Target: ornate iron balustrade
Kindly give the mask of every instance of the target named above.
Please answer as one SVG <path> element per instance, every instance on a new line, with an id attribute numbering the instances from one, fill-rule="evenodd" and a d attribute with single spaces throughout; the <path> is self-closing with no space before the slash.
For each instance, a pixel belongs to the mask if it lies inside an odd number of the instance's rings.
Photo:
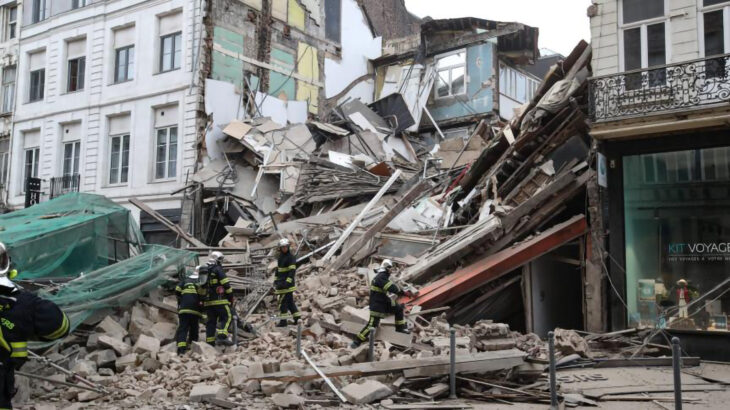
<path id="1" fill-rule="evenodd" d="M 676 111 L 685 111 L 713 105 L 726 104 L 730 101 L 730 53 L 714 57 L 632 71 L 592 78 L 589 83 L 590 97 L 590 116 L 595 123 Z"/>
<path id="2" fill-rule="evenodd" d="M 74 174 L 70 175 L 66 175 L 61 177 L 54 177 L 50 179 L 50 199 L 60 196 L 67 193 L 74 192 L 78 192 L 80 185 L 80 174 Z"/>

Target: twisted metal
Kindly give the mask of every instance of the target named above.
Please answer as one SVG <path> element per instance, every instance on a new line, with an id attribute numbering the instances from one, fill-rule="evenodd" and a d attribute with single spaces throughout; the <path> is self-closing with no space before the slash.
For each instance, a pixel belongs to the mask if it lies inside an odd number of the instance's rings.
<path id="1" fill-rule="evenodd" d="M 727 103 L 730 99 L 730 53 L 720 56 L 651 68 L 598 77 L 590 79 L 590 117 L 596 123 L 643 116 L 649 114 L 696 109 L 707 106 Z"/>

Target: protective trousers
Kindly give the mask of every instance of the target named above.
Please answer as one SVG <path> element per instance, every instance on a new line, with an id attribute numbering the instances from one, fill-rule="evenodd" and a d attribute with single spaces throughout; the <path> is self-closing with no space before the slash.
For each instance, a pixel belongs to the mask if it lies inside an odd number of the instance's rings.
<path id="1" fill-rule="evenodd" d="M 200 316 L 192 313 L 181 313 L 178 315 L 179 321 L 179 325 L 177 329 L 175 338 L 177 343 L 178 350 L 187 350 L 192 342 L 198 341 Z"/>
<path id="2" fill-rule="evenodd" d="M 293 292 L 286 293 L 277 295 L 278 299 L 279 315 L 279 320 L 286 320 L 290 318 L 297 320 L 301 317 L 301 313 L 298 310 L 296 305 L 294 301 Z"/>
<path id="3" fill-rule="evenodd" d="M 214 344 L 216 338 L 225 339 L 228 337 L 228 330 L 232 320 L 232 315 L 230 305 L 226 304 L 222 305 L 206 306 L 207 323 L 206 324 L 206 343 Z"/>
<path id="4" fill-rule="evenodd" d="M 2 363 L 0 366 L 0 410 L 12 409 L 11 400 L 15 393 L 14 378 L 14 368 L 8 363 Z"/>
<path id="5" fill-rule="evenodd" d="M 390 314 L 395 314 L 395 320 L 396 330 L 400 330 L 405 329 L 406 325 L 403 306 L 392 301 L 390 305 L 386 307 L 385 312 L 370 311 L 370 317 L 368 322 L 363 329 L 359 332 L 357 336 L 360 341 L 364 342 L 368 340 L 370 332 L 375 330 L 378 326 L 382 318 L 384 318 Z"/>

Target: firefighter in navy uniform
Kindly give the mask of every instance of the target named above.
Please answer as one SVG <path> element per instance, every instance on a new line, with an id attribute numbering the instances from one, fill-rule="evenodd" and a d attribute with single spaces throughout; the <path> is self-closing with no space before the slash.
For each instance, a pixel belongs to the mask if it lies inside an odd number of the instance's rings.
<path id="1" fill-rule="evenodd" d="M 21 367 L 28 357 L 27 345 L 28 341 L 53 341 L 67 336 L 70 329 L 70 323 L 68 318 L 57 305 L 19 288 L 10 280 L 18 275 L 15 270 L 10 270 L 10 260 L 4 245 L 0 242 L 0 410 L 12 409 L 11 399 L 15 393 L 14 380 L 14 372 Z"/>
<path id="2" fill-rule="evenodd" d="M 178 315 L 179 323 L 176 335 L 177 351 L 178 355 L 184 354 L 189 348 L 192 342 L 198 341 L 199 331 L 199 322 L 202 315 L 203 303 L 203 299 L 206 294 L 205 290 L 200 284 L 200 280 L 201 274 L 207 277 L 207 267 L 196 266 L 194 271 L 180 282 L 176 288 L 176 292 L 178 304 Z"/>
<path id="3" fill-rule="evenodd" d="M 205 287 L 206 289 L 206 300 L 204 301 L 205 311 L 207 317 L 206 330 L 206 342 L 213 345 L 216 344 L 231 345 L 233 343 L 228 339 L 229 329 L 232 319 L 231 307 L 233 304 L 233 291 L 230 285 L 229 280 L 223 270 L 222 263 L 224 257 L 221 252 L 213 251 L 207 264 L 208 275 Z"/>
<path id="4" fill-rule="evenodd" d="M 392 261 L 387 259 L 382 262 L 381 267 L 376 270 L 376 275 L 371 283 L 369 301 L 370 316 L 368 322 L 362 330 L 358 333 L 357 338 L 352 342 L 351 347 L 356 348 L 369 339 L 369 333 L 378 327 L 380 320 L 391 314 L 395 314 L 395 326 L 397 332 L 408 334 L 407 326 L 404 315 L 404 309 L 403 305 L 397 303 L 388 296 L 388 292 L 399 296 L 410 295 L 410 292 L 404 292 L 396 285 L 390 281 L 390 270 L 393 266 Z"/>
<path id="5" fill-rule="evenodd" d="M 280 327 L 286 327 L 288 318 L 293 318 L 295 324 L 300 320 L 301 314 L 298 310 L 294 300 L 293 293 L 296 289 L 295 281 L 296 263 L 296 258 L 290 251 L 290 243 L 288 239 L 282 238 L 279 242 L 279 248 L 278 267 L 274 283 L 275 292 L 277 299 L 279 310 L 279 323 L 275 326 Z"/>

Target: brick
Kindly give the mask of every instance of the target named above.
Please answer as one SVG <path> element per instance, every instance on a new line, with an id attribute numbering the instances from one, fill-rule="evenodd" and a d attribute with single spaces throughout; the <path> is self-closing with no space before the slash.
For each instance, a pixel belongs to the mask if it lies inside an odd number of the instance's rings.
<path id="1" fill-rule="evenodd" d="M 99 346 L 107 347 L 112 349 L 121 356 L 124 356 L 132 352 L 132 348 L 129 344 L 125 343 L 119 338 L 107 335 L 101 335 L 98 340 Z"/>
<path id="2" fill-rule="evenodd" d="M 118 358 L 115 362 L 115 367 L 118 372 L 122 372 L 127 368 L 136 366 L 137 358 L 137 354 L 131 353 Z"/>
<path id="3" fill-rule="evenodd" d="M 144 335 L 140 335 L 138 338 L 136 343 L 133 348 L 133 352 L 139 354 L 143 353 L 148 352 L 154 355 L 160 350 L 160 342 L 158 339 Z"/>
<path id="4" fill-rule="evenodd" d="M 233 366 L 228 372 L 227 379 L 228 377 L 228 382 L 229 386 L 234 387 L 241 387 L 248 378 L 248 370 L 249 370 L 247 366 Z"/>
<path id="5" fill-rule="evenodd" d="M 110 316 L 106 316 L 96 327 L 95 330 L 98 332 L 105 333 L 109 335 L 114 335 L 122 337 L 127 335 L 128 333 L 126 329 Z"/>
<path id="6" fill-rule="evenodd" d="M 207 343 L 203 342 L 193 342 L 191 348 L 192 353 L 198 354 L 202 357 L 207 360 L 217 357 L 219 353 L 217 349 Z"/>
<path id="7" fill-rule="evenodd" d="M 267 396 L 270 396 L 276 393 L 283 393 L 286 387 L 286 386 L 283 382 L 271 380 L 265 380 L 260 383 L 262 392 Z"/>
<path id="8" fill-rule="evenodd" d="M 277 393 L 270 396 L 274 404 L 275 405 L 280 408 L 300 408 L 304 403 L 304 398 L 293 394 Z"/>

